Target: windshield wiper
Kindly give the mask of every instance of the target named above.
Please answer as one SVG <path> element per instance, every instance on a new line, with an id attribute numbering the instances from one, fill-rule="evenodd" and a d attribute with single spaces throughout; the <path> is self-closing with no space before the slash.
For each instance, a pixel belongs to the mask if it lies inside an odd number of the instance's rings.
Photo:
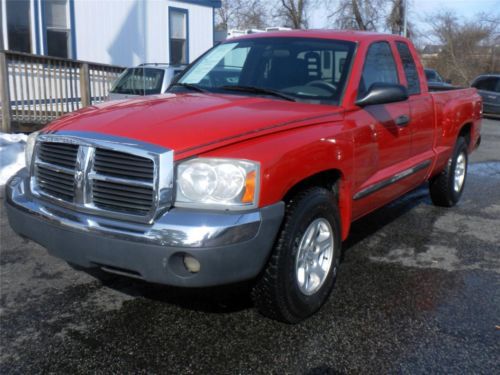
<path id="1" fill-rule="evenodd" d="M 175 83 L 170 87 L 174 87 L 177 86 L 182 87 L 195 91 L 199 92 L 206 93 L 207 91 L 196 85 L 188 83 Z"/>
<path id="2" fill-rule="evenodd" d="M 252 86 L 226 85 L 228 86 L 222 86 L 219 88 L 226 90 L 255 93 L 256 94 L 263 94 L 270 95 L 284 99 L 290 101 L 295 101 L 297 100 L 293 97 L 284 93 L 271 89 Z"/>

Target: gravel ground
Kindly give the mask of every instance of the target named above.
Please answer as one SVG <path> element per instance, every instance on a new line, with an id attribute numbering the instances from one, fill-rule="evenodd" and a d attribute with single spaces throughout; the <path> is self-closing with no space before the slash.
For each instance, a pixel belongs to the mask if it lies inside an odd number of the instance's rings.
<path id="1" fill-rule="evenodd" d="M 203 290 L 183 290 L 151 285 L 119 277 L 111 277 L 103 283 L 84 273 L 75 271 L 61 261 L 49 256 L 43 248 L 14 234 L 9 228 L 2 204 L 1 221 L 0 287 L 0 370 L 1 374 L 43 372 L 66 373 L 277 373 L 328 374 L 353 372 L 442 373 L 500 373 L 500 164 L 500 121 L 484 120 L 482 147 L 473 155 L 465 192 L 459 205 L 451 210 L 432 206 L 424 186 L 354 224 L 351 235 L 344 245 L 345 252 L 336 288 L 321 312 L 300 325 L 290 326 L 263 318 L 254 309 L 244 286 Z"/>

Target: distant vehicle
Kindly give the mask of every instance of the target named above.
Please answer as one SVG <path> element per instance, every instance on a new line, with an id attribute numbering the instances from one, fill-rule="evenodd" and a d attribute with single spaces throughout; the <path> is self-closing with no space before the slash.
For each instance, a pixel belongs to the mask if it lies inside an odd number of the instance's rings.
<path id="1" fill-rule="evenodd" d="M 476 78 L 471 85 L 471 86 L 476 88 L 483 99 L 483 113 L 489 115 L 500 116 L 500 74 L 487 74 L 485 75 L 481 75 Z"/>
<path id="2" fill-rule="evenodd" d="M 117 79 L 114 83 L 107 98 L 108 101 L 124 99 L 139 96 L 160 94 L 165 92 L 175 75 L 183 71 L 186 66 L 172 66 L 168 64 L 149 63 L 147 64 L 142 64 L 136 67 L 126 69 Z"/>
<path id="3" fill-rule="evenodd" d="M 438 86 L 445 87 L 452 87 L 451 82 L 452 81 L 443 79 L 437 71 L 433 69 L 426 68 L 425 70 L 424 68 L 426 78 L 429 86 L 440 87 Z"/>
<path id="4" fill-rule="evenodd" d="M 292 30 L 291 28 L 287 27 L 268 27 L 264 30 L 267 32 L 284 31 L 288 31 Z"/>
<path id="5" fill-rule="evenodd" d="M 227 39 L 233 38 L 245 35 L 259 33 L 266 32 L 287 31 L 292 30 L 291 28 L 285 27 L 273 26 L 275 27 L 268 27 L 264 30 L 265 29 L 248 29 L 244 30 L 232 29 L 228 31 L 227 35 Z"/>
<path id="6" fill-rule="evenodd" d="M 250 29 L 242 30 L 236 29 L 232 29 L 227 31 L 227 39 L 233 38 L 249 34 L 252 34 L 265 32 L 265 30 L 259 29 Z"/>

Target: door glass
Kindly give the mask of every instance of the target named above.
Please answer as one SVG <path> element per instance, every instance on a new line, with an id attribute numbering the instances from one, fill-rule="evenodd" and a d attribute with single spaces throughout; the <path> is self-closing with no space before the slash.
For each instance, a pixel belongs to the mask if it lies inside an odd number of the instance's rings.
<path id="1" fill-rule="evenodd" d="M 495 90 L 495 92 L 500 93 L 500 78 L 497 78 L 497 82 Z"/>
<path id="2" fill-rule="evenodd" d="M 479 90 L 490 91 L 495 91 L 496 81 L 496 79 L 492 77 L 493 78 L 484 78 L 477 81 L 473 86 Z"/>
<path id="3" fill-rule="evenodd" d="M 161 91 L 164 75 L 164 70 L 152 68 L 146 68 L 130 68 L 126 70 L 114 84 L 110 92 L 119 94 L 146 95 L 159 94 Z"/>
<path id="4" fill-rule="evenodd" d="M 369 48 L 366 57 L 358 92 L 358 97 L 364 96 L 373 83 L 399 83 L 396 64 L 393 56 L 391 50 L 389 43 L 385 42 L 375 42 Z"/>

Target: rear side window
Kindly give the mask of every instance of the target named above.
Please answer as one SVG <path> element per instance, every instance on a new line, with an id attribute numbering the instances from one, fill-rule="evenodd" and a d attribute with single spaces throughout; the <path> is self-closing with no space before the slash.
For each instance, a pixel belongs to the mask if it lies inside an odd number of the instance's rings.
<path id="1" fill-rule="evenodd" d="M 358 91 L 358 97 L 362 97 L 374 83 L 393 83 L 398 84 L 399 82 L 396 65 L 389 43 L 385 42 L 376 42 L 371 45 L 368 50 L 365 61 Z"/>
<path id="2" fill-rule="evenodd" d="M 112 93 L 136 95 L 147 95 L 160 94 L 162 87 L 164 75 L 164 70 L 153 68 L 138 67 L 136 68 L 129 68 L 124 71 L 114 84 L 110 91 Z"/>
<path id="3" fill-rule="evenodd" d="M 409 95 L 418 94 L 420 93 L 420 85 L 419 78 L 414 60 L 412 56 L 409 48 L 407 44 L 403 42 L 397 42 L 396 44 L 404 70 L 407 82 L 408 82 L 408 91 Z"/>
<path id="4" fill-rule="evenodd" d="M 482 78 L 476 81 L 473 85 L 473 87 L 477 88 L 479 90 L 490 91 L 494 91 L 496 90 L 497 82 L 500 81 L 498 78 L 494 77 L 490 77 L 486 78 Z"/>

